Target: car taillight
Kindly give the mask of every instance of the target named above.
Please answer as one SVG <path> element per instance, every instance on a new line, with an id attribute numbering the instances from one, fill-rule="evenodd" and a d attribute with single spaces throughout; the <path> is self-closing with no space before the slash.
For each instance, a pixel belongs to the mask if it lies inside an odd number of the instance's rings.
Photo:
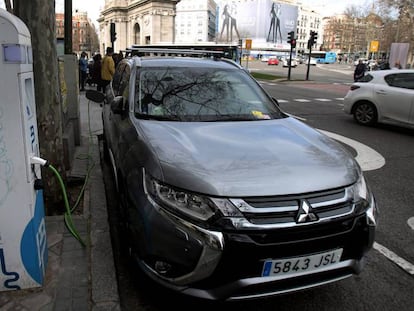
<path id="1" fill-rule="evenodd" d="M 355 85 L 351 85 L 350 90 L 352 91 L 360 88 L 360 86 Z"/>

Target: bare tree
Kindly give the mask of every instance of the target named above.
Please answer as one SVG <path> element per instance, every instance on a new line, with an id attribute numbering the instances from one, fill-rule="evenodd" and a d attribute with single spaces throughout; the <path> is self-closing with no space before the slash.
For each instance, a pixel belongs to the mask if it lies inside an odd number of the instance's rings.
<path id="1" fill-rule="evenodd" d="M 406 43 L 410 43 L 410 50 L 408 58 L 408 63 L 414 63 L 413 55 L 414 57 L 414 36 L 413 32 L 414 24 L 414 0 L 377 0 L 381 5 L 385 7 L 389 7 L 392 13 L 392 9 L 397 16 L 395 28 L 394 42 Z"/>
<path id="2" fill-rule="evenodd" d="M 41 157 L 47 160 L 61 173 L 65 172 L 63 157 L 62 126 L 62 113 L 58 71 L 58 63 L 56 46 L 55 27 L 55 6 L 54 1 L 46 0 L 14 0 L 14 14 L 20 18 L 27 26 L 31 34 L 33 54 L 33 62 L 35 93 L 40 151 Z M 62 194 L 58 180 L 53 175 L 51 171 L 44 169 L 42 175 L 45 186 L 44 196 L 46 209 L 47 213 L 51 214 L 55 212 L 54 209 L 57 205 L 62 203 Z M 67 177 L 63 175 L 64 180 Z"/>
<path id="3" fill-rule="evenodd" d="M 367 12 L 369 12 L 365 6 L 359 5 L 361 6 L 354 5 L 350 5 L 345 8 L 344 15 L 345 15 L 350 18 L 364 18 L 367 16 Z"/>

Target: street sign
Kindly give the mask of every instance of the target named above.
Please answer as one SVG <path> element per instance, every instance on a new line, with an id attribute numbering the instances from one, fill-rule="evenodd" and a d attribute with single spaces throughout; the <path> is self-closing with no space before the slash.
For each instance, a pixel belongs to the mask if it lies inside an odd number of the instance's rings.
<path id="1" fill-rule="evenodd" d="M 379 41 L 371 41 L 370 44 L 370 52 L 378 52 L 379 48 Z"/>
<path id="2" fill-rule="evenodd" d="M 246 39 L 245 43 L 246 45 L 246 47 L 245 48 L 249 50 L 251 49 L 252 45 L 252 39 Z"/>

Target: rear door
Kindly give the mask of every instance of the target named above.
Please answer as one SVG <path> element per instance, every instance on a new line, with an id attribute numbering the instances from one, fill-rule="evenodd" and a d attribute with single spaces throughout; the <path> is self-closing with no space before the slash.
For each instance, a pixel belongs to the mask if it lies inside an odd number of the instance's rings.
<path id="1" fill-rule="evenodd" d="M 112 83 L 113 97 L 106 108 L 104 116 L 104 121 L 108 124 L 105 128 L 107 132 L 106 135 L 110 140 L 110 147 L 113 153 L 116 162 L 118 162 L 119 156 L 120 141 L 121 133 L 125 128 L 124 123 L 129 120 L 127 117 L 128 108 L 125 106 L 128 105 L 128 90 L 130 75 L 130 66 L 126 60 L 118 64 Z M 114 110 L 113 107 L 122 108 L 122 112 Z M 122 105 L 114 104 L 116 103 L 120 103 Z"/>
<path id="2" fill-rule="evenodd" d="M 414 96 L 414 73 L 394 73 L 384 76 L 385 84 L 377 84 L 375 88 L 375 96 L 381 111 L 383 117 L 400 122 L 411 123 L 414 121 L 412 114 L 413 114 Z"/>

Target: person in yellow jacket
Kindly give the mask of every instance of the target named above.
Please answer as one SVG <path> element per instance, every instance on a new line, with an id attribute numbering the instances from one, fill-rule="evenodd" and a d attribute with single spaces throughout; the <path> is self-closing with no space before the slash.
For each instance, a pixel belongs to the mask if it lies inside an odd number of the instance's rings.
<path id="1" fill-rule="evenodd" d="M 101 71 L 102 87 L 102 91 L 105 93 L 106 88 L 109 84 L 111 81 L 115 71 L 115 64 L 112 56 L 113 54 L 113 48 L 111 47 L 107 47 L 106 51 L 106 55 L 104 57 L 102 61 Z"/>

